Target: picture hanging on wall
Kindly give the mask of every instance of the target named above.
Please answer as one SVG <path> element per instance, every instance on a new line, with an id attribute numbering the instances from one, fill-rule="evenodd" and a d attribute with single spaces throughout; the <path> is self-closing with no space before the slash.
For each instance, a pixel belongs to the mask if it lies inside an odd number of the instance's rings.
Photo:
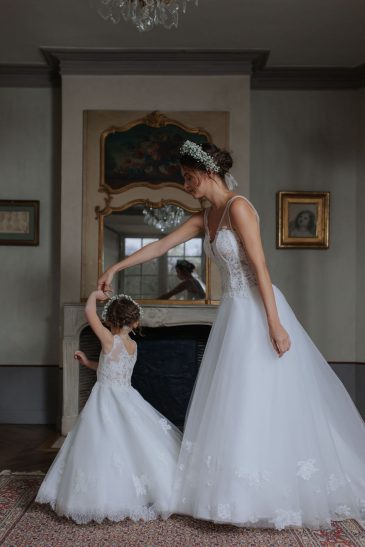
<path id="1" fill-rule="evenodd" d="M 181 187 L 183 182 L 178 159 L 178 149 L 187 138 L 200 144 L 211 141 L 210 135 L 202 129 L 187 127 L 175 120 L 171 120 L 161 113 L 153 112 L 144 118 L 132 122 L 123 127 L 112 127 L 102 133 L 101 138 L 101 189 L 110 193 L 120 193 L 127 187 L 145 185 L 156 188 L 159 184 Z"/>
<path id="2" fill-rule="evenodd" d="M 329 210 L 330 192 L 314 192 L 310 191 L 302 192 L 296 191 L 292 192 L 284 191 L 277 192 L 277 247 L 281 249 L 287 248 L 304 249 L 327 249 L 329 246 Z"/>
<path id="3" fill-rule="evenodd" d="M 27 245 L 34 246 L 39 245 L 39 201 L 25 200 L 0 200 L 0 245 Z"/>

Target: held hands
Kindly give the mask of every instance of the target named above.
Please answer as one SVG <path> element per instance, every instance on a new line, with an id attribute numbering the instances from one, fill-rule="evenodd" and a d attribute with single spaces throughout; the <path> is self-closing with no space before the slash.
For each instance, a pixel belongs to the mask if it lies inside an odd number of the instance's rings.
<path id="1" fill-rule="evenodd" d="M 101 290 L 97 289 L 99 290 L 94 291 L 95 298 L 99 301 L 104 301 L 108 299 L 109 298 L 105 291 Z"/>
<path id="2" fill-rule="evenodd" d="M 113 290 L 111 285 L 114 275 L 114 271 L 110 269 L 107 269 L 102 275 L 99 279 L 98 282 L 98 290 L 99 292 L 103 292 L 105 297 L 110 297 L 113 292 Z"/>
<path id="3" fill-rule="evenodd" d="M 269 326 L 269 333 L 271 342 L 275 350 L 279 357 L 283 357 L 281 356 L 290 349 L 291 345 L 291 341 L 289 336 L 287 332 L 282 325 L 279 323 L 274 326 Z"/>

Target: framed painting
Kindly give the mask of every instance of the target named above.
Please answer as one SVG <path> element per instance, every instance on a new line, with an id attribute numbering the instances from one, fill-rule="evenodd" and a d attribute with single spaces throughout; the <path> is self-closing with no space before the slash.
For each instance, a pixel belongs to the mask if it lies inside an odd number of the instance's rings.
<path id="1" fill-rule="evenodd" d="M 0 200 L 0 245 L 28 245 L 35 246 L 39 244 L 39 201 L 23 200 Z"/>
<path id="2" fill-rule="evenodd" d="M 322 249 L 327 249 L 329 246 L 329 210 L 330 192 L 290 192 L 280 191 L 277 195 L 277 248 L 292 248 L 301 249 L 305 248 Z"/>
<path id="3" fill-rule="evenodd" d="M 162 184 L 164 185 L 182 187 L 183 183 L 178 160 L 178 149 L 187 138 L 198 143 L 210 142 L 210 135 L 202 129 L 196 128 L 190 128 L 156 111 L 143 118 L 132 122 L 123 127 L 112 127 L 102 133 L 101 138 L 101 175 L 100 190 L 110 193 L 119 193 L 132 186 L 147 186 L 155 188 Z"/>

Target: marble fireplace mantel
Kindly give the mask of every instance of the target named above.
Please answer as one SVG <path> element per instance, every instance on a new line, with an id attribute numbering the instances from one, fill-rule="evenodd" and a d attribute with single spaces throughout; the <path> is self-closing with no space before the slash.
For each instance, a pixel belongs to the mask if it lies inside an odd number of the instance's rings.
<path id="1" fill-rule="evenodd" d="M 74 358 L 74 353 L 79 347 L 80 334 L 87 325 L 85 314 L 85 305 L 79 304 L 65 304 L 63 318 L 63 341 L 62 345 L 63 387 L 62 434 L 66 435 L 72 428 L 77 418 L 79 411 L 79 367 Z M 159 327 L 189 325 L 211 325 L 215 317 L 217 306 L 213 305 L 179 305 L 169 304 L 161 305 L 143 304 L 144 313 L 142 325 L 148 327 Z M 99 309 L 100 314 L 102 310 L 102 305 Z"/>

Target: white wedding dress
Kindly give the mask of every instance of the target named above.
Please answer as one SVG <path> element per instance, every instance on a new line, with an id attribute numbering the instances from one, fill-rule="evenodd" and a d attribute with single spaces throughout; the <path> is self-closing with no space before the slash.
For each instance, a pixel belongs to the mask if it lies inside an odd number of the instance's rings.
<path id="1" fill-rule="evenodd" d="M 85 523 L 93 520 L 100 522 L 106 518 L 113 521 L 118 521 L 128 517 L 134 520 L 149 520 L 166 515 L 177 460 L 181 443 L 181 433 L 131 386 L 131 377 L 136 358 L 137 351 L 129 355 L 120 336 L 115 334 L 111 352 L 107 354 L 101 353 L 97 374 L 97 379 L 89 398 L 73 429 L 69 434 L 46 476 L 35 500 L 40 503 L 49 503 L 58 515 L 71 518 L 78 523 Z"/>
<path id="2" fill-rule="evenodd" d="M 265 312 L 255 276 L 242 243 L 229 223 L 229 201 L 214 240 L 210 241 L 206 214 L 205 252 L 218 266 L 222 280 L 221 304 L 211 330 L 189 408 L 171 501 L 171 513 L 180 513 L 220 523 L 230 523 L 238 526 L 283 528 L 288 527 L 329 528 L 332 520 L 365 517 L 365 425 L 344 387 L 304 330 L 280 291 L 273 286 L 280 319 L 290 336 L 292 343 L 291 350 L 279 359 L 270 342 Z"/>

